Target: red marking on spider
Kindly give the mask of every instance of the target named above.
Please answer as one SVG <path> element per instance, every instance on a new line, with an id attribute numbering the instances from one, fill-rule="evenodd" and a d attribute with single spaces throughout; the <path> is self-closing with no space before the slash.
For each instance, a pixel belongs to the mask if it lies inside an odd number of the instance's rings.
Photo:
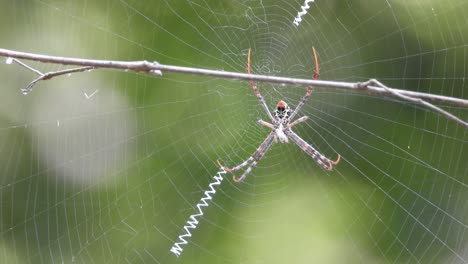
<path id="1" fill-rule="evenodd" d="M 283 101 L 282 100 L 278 102 L 277 107 L 277 108 L 281 108 L 279 107 L 284 108 L 285 108 L 287 104 Z"/>

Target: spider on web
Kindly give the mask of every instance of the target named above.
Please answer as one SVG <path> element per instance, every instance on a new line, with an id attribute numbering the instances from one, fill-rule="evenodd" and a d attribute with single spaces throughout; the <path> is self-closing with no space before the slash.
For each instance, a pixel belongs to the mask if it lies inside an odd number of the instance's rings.
<path id="1" fill-rule="evenodd" d="M 288 143 L 289 139 L 297 145 L 307 154 L 320 166 L 324 169 L 329 171 L 333 170 L 333 166 L 339 163 L 341 157 L 339 154 L 335 162 L 331 160 L 318 151 L 299 136 L 291 130 L 292 127 L 307 120 L 308 116 L 304 116 L 292 122 L 291 121 L 307 101 L 314 89 L 313 85 L 308 87 L 305 95 L 294 110 L 289 107 L 287 103 L 282 100 L 279 101 L 272 115 L 255 82 L 251 80 L 250 84 L 260 104 L 264 109 L 273 124 L 267 122 L 263 120 L 258 120 L 257 123 L 272 130 L 253 155 L 240 164 L 232 168 L 225 167 L 217 160 L 218 165 L 224 170 L 232 173 L 237 171 L 250 164 L 239 179 L 233 174 L 233 179 L 236 183 L 243 181 L 269 149 L 274 142 Z M 319 68 L 317 55 L 315 49 L 312 47 L 315 63 L 315 67 L 314 80 L 317 80 L 319 76 Z M 247 68 L 249 75 L 251 73 L 250 55 L 251 51 L 249 48 L 247 62 L 248 66 Z"/>

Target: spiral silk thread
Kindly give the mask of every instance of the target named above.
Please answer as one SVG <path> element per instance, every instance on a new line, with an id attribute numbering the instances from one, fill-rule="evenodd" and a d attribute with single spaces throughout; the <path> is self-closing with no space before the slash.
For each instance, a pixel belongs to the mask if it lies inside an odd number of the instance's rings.
<path id="1" fill-rule="evenodd" d="M 294 19 L 293 24 L 297 27 L 302 20 L 302 16 L 306 15 L 307 14 L 307 10 L 310 8 L 309 3 L 312 3 L 316 0 L 305 0 L 304 4 L 305 5 L 301 6 L 302 11 L 298 12 L 297 17 Z"/>
<path id="2" fill-rule="evenodd" d="M 218 175 L 213 176 L 214 181 L 209 184 L 209 190 L 205 191 L 203 197 L 196 206 L 197 208 L 197 213 L 190 216 L 186 224 L 183 228 L 185 230 L 183 234 L 178 237 L 178 242 L 174 243 L 174 244 L 170 250 L 173 253 L 178 257 L 180 256 L 183 250 L 182 245 L 188 244 L 186 238 L 190 238 L 192 236 L 189 229 L 196 229 L 199 222 L 197 218 L 203 216 L 202 207 L 209 207 L 208 201 L 212 200 L 212 195 L 216 194 L 215 186 L 220 185 L 223 179 L 223 174 L 227 174 L 225 170 L 221 169 L 217 174 Z"/>

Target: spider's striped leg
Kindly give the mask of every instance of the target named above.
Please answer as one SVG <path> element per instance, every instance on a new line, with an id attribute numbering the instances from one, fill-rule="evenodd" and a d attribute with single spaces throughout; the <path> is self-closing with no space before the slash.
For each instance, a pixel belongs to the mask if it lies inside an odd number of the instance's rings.
<path id="1" fill-rule="evenodd" d="M 250 165 L 245 171 L 240 178 L 235 178 L 237 177 L 233 176 L 233 180 L 237 183 L 238 183 L 244 180 L 245 177 L 252 171 L 253 167 L 255 167 L 257 163 L 257 161 L 253 161 Z"/>
<path id="2" fill-rule="evenodd" d="M 301 100 L 291 115 L 290 114 L 289 120 L 292 120 L 294 117 L 300 110 L 306 102 L 310 96 L 314 88 L 313 86 L 309 86 L 307 89 L 306 94 Z M 313 78 L 315 80 L 317 80 L 319 76 L 319 69 L 318 58 L 316 52 L 314 48 L 312 48 L 313 54 L 314 54 L 315 66 L 315 72 Z"/>
<path id="3" fill-rule="evenodd" d="M 300 118 L 291 123 L 288 124 L 284 130 L 290 129 L 292 127 L 296 125 L 306 121 L 308 118 L 308 116 L 304 116 Z"/>
<path id="4" fill-rule="evenodd" d="M 243 181 L 257 164 L 257 163 L 264 155 L 274 142 L 274 138 L 273 133 L 271 133 L 258 149 L 261 151 L 257 151 L 254 155 L 253 154 L 254 160 L 241 176 L 240 178 L 235 178 L 237 177 L 233 176 L 233 180 L 237 183 Z"/>
<path id="5" fill-rule="evenodd" d="M 236 166 L 237 167 L 229 168 L 225 167 L 218 161 L 217 161 L 219 166 L 223 169 L 228 172 L 234 172 L 244 167 L 251 162 L 252 162 L 240 178 L 237 178 L 237 177 L 233 175 L 233 179 L 235 182 L 239 182 L 243 180 L 251 171 L 252 169 L 268 150 L 274 142 L 274 134 L 272 131 L 262 143 L 259 147 L 254 153 L 254 154 L 242 163 Z"/>
<path id="6" fill-rule="evenodd" d="M 232 168 L 229 168 L 222 165 L 219 160 L 217 160 L 218 166 L 228 172 L 235 172 L 239 170 L 244 167 L 252 161 L 254 160 L 253 156 L 250 156 L 250 157 L 240 164 Z"/>
<path id="7" fill-rule="evenodd" d="M 338 153 L 338 157 L 336 161 L 333 161 L 326 157 L 314 148 L 295 133 L 291 130 L 286 130 L 285 132 L 288 137 L 295 143 L 306 153 L 313 158 L 314 161 L 320 166 L 324 169 L 330 171 L 332 170 L 333 166 L 339 163 L 341 157 Z"/>
<path id="8" fill-rule="evenodd" d="M 254 81 L 250 80 L 250 84 L 260 104 L 264 109 L 271 121 L 273 121 L 275 120 L 273 116 L 268 108 L 265 101 L 258 88 Z M 248 74 L 251 74 L 251 68 L 250 59 L 251 49 L 249 48 L 248 52 L 248 56 L 247 60 L 248 66 L 247 68 Z"/>

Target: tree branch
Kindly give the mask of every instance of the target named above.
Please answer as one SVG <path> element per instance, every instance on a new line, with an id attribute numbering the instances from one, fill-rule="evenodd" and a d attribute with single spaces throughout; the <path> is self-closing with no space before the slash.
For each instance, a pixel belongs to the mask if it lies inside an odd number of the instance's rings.
<path id="1" fill-rule="evenodd" d="M 28 93 L 38 81 L 50 79 L 57 76 L 76 72 L 80 72 L 92 69 L 105 68 L 139 72 L 152 75 L 161 76 L 163 72 L 170 72 L 209 76 L 230 79 L 250 80 L 282 84 L 336 88 L 396 97 L 409 102 L 422 105 L 468 128 L 468 123 L 440 108 L 424 100 L 464 107 L 468 107 L 468 100 L 445 96 L 390 88 L 373 79 L 365 82 L 344 82 L 317 80 L 313 80 L 252 74 L 242 73 L 178 66 L 159 64 L 158 62 L 138 61 L 116 61 L 73 58 L 53 56 L 21 52 L 10 50 L 0 48 L 0 56 L 7 57 L 7 63 L 15 62 L 36 73 L 41 76 L 29 84 L 27 88 L 22 89 L 23 93 Z M 51 72 L 44 74 L 21 62 L 18 59 L 37 61 L 44 63 L 80 66 L 80 68 Z"/>

